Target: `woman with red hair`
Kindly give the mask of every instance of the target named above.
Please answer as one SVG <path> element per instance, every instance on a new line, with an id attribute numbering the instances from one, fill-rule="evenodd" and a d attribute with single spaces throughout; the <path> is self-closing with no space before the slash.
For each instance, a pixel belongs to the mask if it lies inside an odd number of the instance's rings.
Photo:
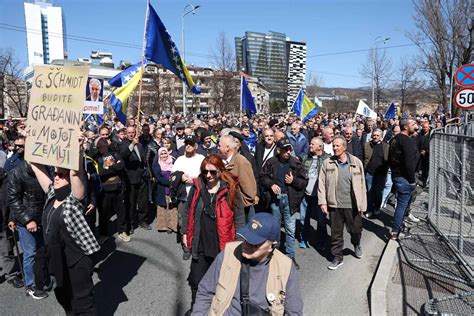
<path id="1" fill-rule="evenodd" d="M 224 248 L 225 244 L 235 240 L 236 231 L 245 225 L 245 219 L 240 190 L 238 186 L 238 180 L 225 168 L 222 158 L 215 154 L 210 154 L 202 161 L 200 177 L 196 178 L 188 196 L 188 204 L 183 215 L 183 223 L 181 230 L 184 245 L 190 249 L 192 254 L 192 259 L 190 273 L 188 280 L 192 291 L 192 304 L 194 304 L 199 282 L 202 278 L 219 252 Z"/>

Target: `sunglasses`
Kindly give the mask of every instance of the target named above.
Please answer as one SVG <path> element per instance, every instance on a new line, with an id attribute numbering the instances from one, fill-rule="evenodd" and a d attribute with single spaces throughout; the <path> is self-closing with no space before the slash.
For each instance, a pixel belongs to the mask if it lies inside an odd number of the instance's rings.
<path id="1" fill-rule="evenodd" d="M 218 170 L 202 170 L 202 172 L 201 170 L 202 174 L 207 175 L 209 172 L 212 176 L 216 176 L 218 172 Z"/>
<path id="2" fill-rule="evenodd" d="M 62 172 L 54 172 L 54 177 L 57 177 L 61 179 L 65 179 L 66 178 L 66 174 Z"/>
<path id="3" fill-rule="evenodd" d="M 24 145 L 20 145 L 16 144 L 14 146 L 17 148 L 24 148 Z"/>

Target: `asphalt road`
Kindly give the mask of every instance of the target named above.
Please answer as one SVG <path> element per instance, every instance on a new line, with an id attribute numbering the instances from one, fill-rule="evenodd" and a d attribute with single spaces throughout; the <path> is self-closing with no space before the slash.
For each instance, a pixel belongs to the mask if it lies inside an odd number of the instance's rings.
<path id="1" fill-rule="evenodd" d="M 131 242 L 125 243 L 118 239 L 116 234 L 104 244 L 95 267 L 94 277 L 96 303 L 100 315 L 183 315 L 189 309 L 191 293 L 186 281 L 189 271 L 190 261 L 183 261 L 180 248 L 176 241 L 176 235 L 138 229 L 132 237 Z M 311 247 L 307 249 L 297 249 L 297 261 L 300 265 L 300 281 L 304 304 L 304 315 L 369 315 L 368 290 L 387 239 L 386 234 L 387 230 L 381 220 L 364 220 L 364 230 L 362 236 L 363 259 L 354 258 L 349 236 L 345 232 L 345 253 L 344 264 L 333 272 L 327 269 L 328 260 L 326 253 L 320 253 L 313 248 L 315 241 L 310 241 Z M 35 300 L 25 295 L 24 289 L 15 289 L 4 282 L 0 287 L 0 314 L 5 315 L 63 315 L 61 307 L 56 301 L 53 293 L 45 300 Z M 384 214 L 382 220 L 387 223 L 391 220 Z M 314 228 L 316 223 L 312 222 Z"/>

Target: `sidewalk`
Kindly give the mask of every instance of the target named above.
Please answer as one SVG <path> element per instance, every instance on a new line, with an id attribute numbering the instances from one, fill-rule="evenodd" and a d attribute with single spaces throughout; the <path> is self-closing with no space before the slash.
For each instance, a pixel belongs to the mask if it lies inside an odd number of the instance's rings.
<path id="1" fill-rule="evenodd" d="M 473 288 L 467 284 L 461 281 L 462 272 L 449 250 L 436 236 L 431 236 L 434 232 L 426 222 L 422 221 L 411 228 L 412 238 L 404 240 L 400 242 L 391 240 L 387 243 L 370 289 L 371 315 L 465 315 L 474 315 L 474 301 Z M 424 217 L 422 206 L 423 196 L 412 211 L 419 217 Z"/>
<path id="2" fill-rule="evenodd" d="M 430 299 L 437 298 L 439 299 L 473 290 L 468 285 L 452 280 L 443 277 L 436 274 L 425 272 L 415 268 L 407 262 L 399 246 L 397 246 L 395 251 L 389 255 L 394 255 L 394 261 L 390 271 L 386 292 L 386 315 L 399 315 L 431 314 L 433 311 L 444 312 L 461 315 L 473 315 L 473 302 L 472 297 L 470 301 L 461 300 L 450 300 L 441 305 L 425 305 Z M 373 315 L 381 315 L 374 311 Z"/>

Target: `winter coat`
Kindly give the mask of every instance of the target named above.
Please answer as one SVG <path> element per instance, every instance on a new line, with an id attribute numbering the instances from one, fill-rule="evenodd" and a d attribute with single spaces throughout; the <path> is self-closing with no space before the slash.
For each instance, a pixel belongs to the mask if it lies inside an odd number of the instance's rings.
<path id="1" fill-rule="evenodd" d="M 307 139 L 301 132 L 298 134 L 298 138 L 296 138 L 291 132 L 287 133 L 287 136 L 293 148 L 294 152 L 296 156 L 301 158 L 308 154 L 309 148 L 309 144 Z"/>
<path id="2" fill-rule="evenodd" d="M 318 177 L 318 201 L 319 205 L 326 205 L 332 208 L 337 208 L 336 189 L 337 189 L 338 173 L 337 158 L 333 156 L 324 161 Z M 359 212 L 365 212 L 367 208 L 367 199 L 364 169 L 361 161 L 356 157 L 346 153 L 347 154 L 350 166 L 350 173 L 352 177 L 352 182 L 351 194 L 353 201 L 355 200 Z M 345 193 L 337 192 L 337 194 L 343 194 Z"/>
<path id="3" fill-rule="evenodd" d="M 245 218 L 243 206 L 239 196 L 235 197 L 237 206 L 233 209 L 230 205 L 229 198 L 229 189 L 226 183 L 221 181 L 221 186 L 216 195 L 216 200 L 215 209 L 217 230 L 219 245 L 219 251 L 223 250 L 227 243 L 235 240 L 236 231 L 245 225 Z M 200 233 L 201 228 L 200 223 L 201 215 L 203 210 L 204 204 L 200 195 L 201 189 L 206 189 L 202 177 L 194 178 L 194 184 L 190 191 L 187 204 L 183 216 L 183 224 L 181 227 L 181 233 L 186 235 L 188 248 L 189 246 L 193 256 L 197 258 Z"/>
<path id="4" fill-rule="evenodd" d="M 42 220 L 43 209 L 46 197 L 30 165 L 25 161 L 21 161 L 23 162 L 10 172 L 8 176 L 7 199 L 7 205 L 10 209 L 10 219 L 24 226 L 33 220 L 39 225 L 41 224 Z"/>
<path id="5" fill-rule="evenodd" d="M 289 168 L 294 178 L 291 184 L 287 185 L 290 211 L 292 214 L 299 210 L 300 204 L 304 196 L 304 190 L 308 181 L 305 170 L 302 163 L 298 158 L 291 156 L 289 160 Z M 260 182 L 267 192 L 266 194 L 275 195 L 271 189 L 272 185 L 276 184 L 277 170 L 280 164 L 278 159 L 281 159 L 277 156 L 269 159 L 264 166 L 260 175 Z"/>
<path id="6" fill-rule="evenodd" d="M 243 203 L 245 207 L 252 205 L 257 195 L 256 181 L 252 166 L 248 159 L 242 155 L 238 153 L 234 153 L 229 163 L 226 167 L 227 170 L 239 178 L 242 195 Z"/>
<path id="7" fill-rule="evenodd" d="M 129 140 L 124 140 L 120 145 L 120 153 L 125 163 L 125 167 L 127 175 L 128 180 L 130 184 L 138 184 L 147 176 L 146 169 L 147 164 L 146 159 L 146 153 L 142 145 L 139 143 L 135 145 L 138 149 L 140 156 L 140 158 L 137 154 L 136 150 L 134 149 L 130 152 L 129 145 L 131 144 Z"/>

